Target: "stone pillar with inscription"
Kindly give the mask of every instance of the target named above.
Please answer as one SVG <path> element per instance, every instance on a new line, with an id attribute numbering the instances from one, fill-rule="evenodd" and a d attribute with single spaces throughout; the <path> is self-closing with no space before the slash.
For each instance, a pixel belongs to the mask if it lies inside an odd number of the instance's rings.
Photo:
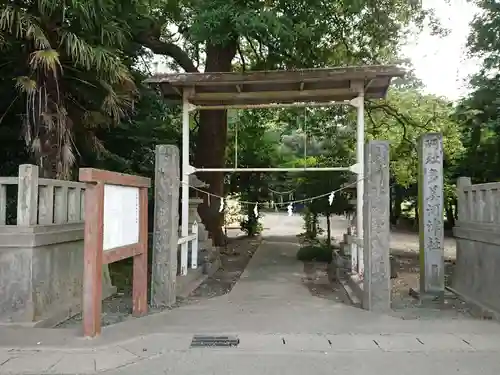
<path id="1" fill-rule="evenodd" d="M 364 309 L 381 312 L 385 312 L 391 310 L 390 255 L 390 193 L 389 170 L 389 143 L 385 141 L 369 141 L 365 147 L 365 177 L 363 211 L 363 226 L 364 230 L 363 239 L 364 267 L 363 290 L 363 298 L 362 305 Z"/>
<path id="2" fill-rule="evenodd" d="M 429 133 L 422 136 L 419 141 L 418 207 L 419 219 L 420 255 L 420 288 L 419 293 L 420 299 L 439 299 L 443 297 L 445 288 L 444 281 L 444 231 L 443 208 L 443 142 L 442 135 L 438 133 Z"/>
<path id="3" fill-rule="evenodd" d="M 154 222 L 153 245 L 151 275 L 151 304 L 156 307 L 171 306 L 176 302 L 176 290 L 178 259 L 177 247 L 178 237 L 177 229 L 179 220 L 179 178 L 180 174 L 179 149 L 173 145 L 157 145 L 155 163 Z"/>

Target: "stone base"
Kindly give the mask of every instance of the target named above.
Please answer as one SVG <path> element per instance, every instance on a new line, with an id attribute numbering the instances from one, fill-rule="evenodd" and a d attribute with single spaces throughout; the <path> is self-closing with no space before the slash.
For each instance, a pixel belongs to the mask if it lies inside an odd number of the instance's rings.
<path id="1" fill-rule="evenodd" d="M 59 309 L 50 316 L 46 317 L 42 317 L 35 321 L 29 322 L 0 322 L 0 326 L 13 327 L 38 328 L 53 328 L 82 312 L 82 302 L 81 298 L 75 298 L 64 306 L 59 306 Z M 117 287 L 111 286 L 104 290 L 102 295 L 103 301 L 117 293 Z"/>
<path id="2" fill-rule="evenodd" d="M 346 285 L 349 287 L 343 286 L 350 298 L 352 303 L 362 307 L 362 303 L 364 295 L 364 287 L 363 280 L 360 275 L 355 273 L 351 273 L 348 277 Z"/>
<path id="3" fill-rule="evenodd" d="M 177 275 L 176 286 L 176 297 L 185 299 L 203 283 L 206 279 L 214 274 L 220 267 L 220 262 L 218 258 L 212 262 L 207 263 L 202 267 L 195 269 L 188 269 L 188 274 L 184 276 Z"/>
<path id="4" fill-rule="evenodd" d="M 409 293 L 409 295 L 416 299 L 418 299 L 422 305 L 431 305 L 442 304 L 444 301 L 444 291 L 440 292 L 432 293 L 421 293 L 418 289 L 414 288 L 410 288 Z"/>
<path id="5" fill-rule="evenodd" d="M 211 250 L 213 247 L 213 243 L 211 239 L 208 239 L 204 241 L 200 241 L 198 245 L 199 246 L 199 250 Z"/>
<path id="6" fill-rule="evenodd" d="M 398 277 L 398 264 L 395 257 L 391 256 L 390 257 L 390 278 L 393 279 Z"/>
<path id="7" fill-rule="evenodd" d="M 332 262 L 328 265 L 327 269 L 328 277 L 331 282 L 336 281 L 340 281 L 341 278 L 345 276 L 345 274 L 350 272 L 351 264 L 350 258 L 345 257 L 338 251 L 333 251 L 332 258 Z"/>
<path id="8" fill-rule="evenodd" d="M 494 320 L 500 323 L 500 312 L 495 310 L 490 307 L 486 306 L 474 299 L 450 287 L 446 287 L 446 290 L 454 295 L 459 297 L 469 305 L 471 315 L 477 318 L 485 320 Z"/>
<path id="9" fill-rule="evenodd" d="M 349 258 L 351 254 L 351 250 L 352 246 L 348 243 L 344 242 L 342 242 L 339 244 L 340 248 L 340 253 L 343 255 L 349 256 Z"/>

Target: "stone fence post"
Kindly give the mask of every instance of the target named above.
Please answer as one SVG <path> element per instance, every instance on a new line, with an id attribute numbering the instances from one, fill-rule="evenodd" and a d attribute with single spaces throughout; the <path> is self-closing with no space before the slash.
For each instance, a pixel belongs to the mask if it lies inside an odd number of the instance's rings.
<path id="1" fill-rule="evenodd" d="M 466 221 L 468 217 L 469 219 L 471 214 L 468 200 L 467 200 L 464 192 L 464 188 L 472 186 L 471 178 L 467 177 L 459 177 L 457 180 L 457 186 L 456 190 L 457 198 L 457 203 L 458 221 Z"/>
<path id="2" fill-rule="evenodd" d="M 39 173 L 38 166 L 27 164 L 19 165 L 18 180 L 18 192 L 17 215 L 17 226 L 29 226 L 37 224 L 38 206 L 38 181 Z"/>
<path id="3" fill-rule="evenodd" d="M 382 312 L 390 310 L 391 306 L 390 261 L 389 253 L 390 239 L 390 192 L 389 169 L 389 143 L 385 141 L 370 141 L 365 146 L 365 168 L 364 173 L 365 177 L 363 211 L 364 228 L 363 249 L 365 263 L 363 285 L 363 298 L 362 305 L 364 309 Z"/>
<path id="4" fill-rule="evenodd" d="M 176 299 L 177 252 L 179 212 L 179 187 L 180 183 L 179 158 L 179 149 L 173 145 L 157 145 L 155 151 L 156 155 L 155 161 L 154 226 L 151 289 L 151 305 L 155 307 L 162 307 L 174 305 Z"/>

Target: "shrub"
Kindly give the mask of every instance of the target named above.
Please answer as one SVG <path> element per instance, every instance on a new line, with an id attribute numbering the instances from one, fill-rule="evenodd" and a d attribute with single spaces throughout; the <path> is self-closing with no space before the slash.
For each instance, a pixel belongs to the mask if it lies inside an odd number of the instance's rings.
<path id="1" fill-rule="evenodd" d="M 240 226 L 241 230 L 245 232 L 247 236 L 252 237 L 257 235 L 261 233 L 263 229 L 262 225 L 255 216 L 251 216 L 246 219 L 245 219 L 240 222 Z"/>
<path id="2" fill-rule="evenodd" d="M 297 254 L 297 259 L 301 261 L 314 261 L 330 263 L 332 260 L 332 256 L 333 248 L 328 246 L 308 245 L 300 248 Z"/>

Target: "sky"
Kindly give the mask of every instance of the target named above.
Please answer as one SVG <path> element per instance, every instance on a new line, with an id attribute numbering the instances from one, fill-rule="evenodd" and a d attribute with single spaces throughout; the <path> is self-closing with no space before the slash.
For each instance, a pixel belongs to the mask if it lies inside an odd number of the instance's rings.
<path id="1" fill-rule="evenodd" d="M 466 80 L 468 76 L 478 70 L 478 62 L 467 57 L 465 46 L 469 30 L 469 25 L 478 9 L 465 0 L 450 0 L 448 5 L 444 0 L 422 0 L 423 6 L 427 8 L 431 7 L 435 9 L 437 15 L 445 27 L 452 31 L 445 37 L 432 36 L 426 28 L 416 39 L 405 46 L 402 51 L 403 55 L 411 59 L 414 66 L 416 75 L 424 82 L 426 92 L 446 97 L 451 100 L 456 100 L 467 93 Z"/>

